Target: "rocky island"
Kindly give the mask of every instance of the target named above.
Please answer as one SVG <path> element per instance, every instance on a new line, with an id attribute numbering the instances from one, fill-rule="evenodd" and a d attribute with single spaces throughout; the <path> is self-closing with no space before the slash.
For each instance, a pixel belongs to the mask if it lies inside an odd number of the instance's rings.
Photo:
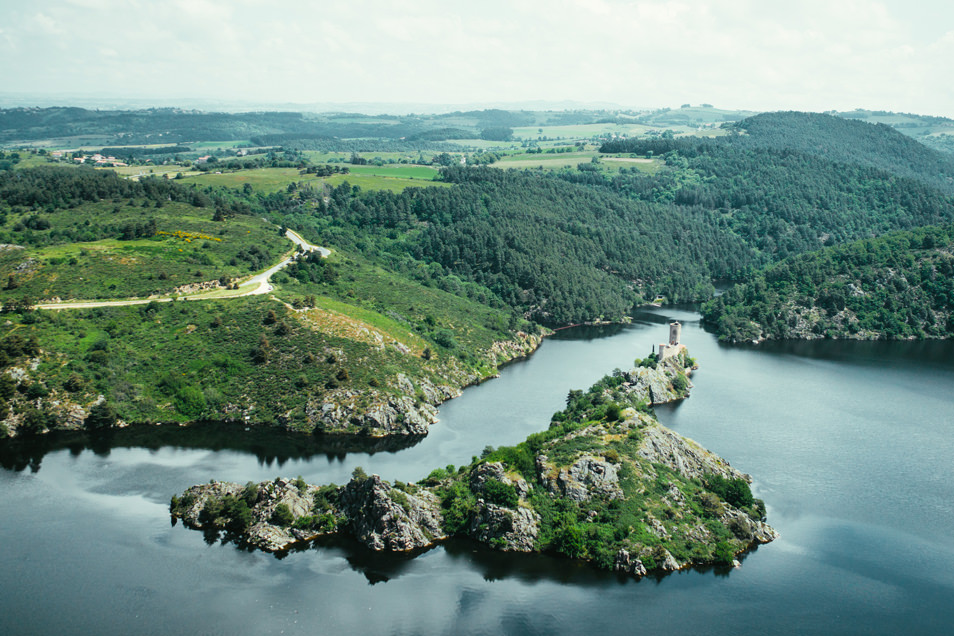
<path id="1" fill-rule="evenodd" d="M 570 391 L 566 409 L 553 415 L 549 428 L 512 447 L 488 448 L 468 466 L 437 468 L 418 483 L 391 482 L 357 468 L 347 485 L 311 485 L 298 478 L 244 484 L 216 482 L 192 487 L 171 500 L 171 514 L 191 528 L 249 547 L 278 553 L 325 535 L 347 533 L 372 550 L 406 552 L 426 549 L 451 536 L 467 537 L 501 551 L 557 553 L 590 562 L 599 567 L 637 576 L 707 564 L 731 565 L 738 554 L 778 536 L 765 522 L 765 505 L 750 494 L 750 477 L 731 467 L 726 461 L 662 426 L 653 415 L 651 405 L 686 398 L 692 385 L 686 377 L 695 365 L 682 344 L 640 361 L 631 370 L 606 376 L 587 391 Z"/>

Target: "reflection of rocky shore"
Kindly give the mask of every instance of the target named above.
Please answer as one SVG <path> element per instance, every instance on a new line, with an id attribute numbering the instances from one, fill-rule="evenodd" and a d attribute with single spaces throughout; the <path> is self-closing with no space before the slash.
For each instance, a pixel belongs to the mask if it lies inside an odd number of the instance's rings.
<path id="1" fill-rule="evenodd" d="M 282 465 L 289 460 L 304 459 L 323 454 L 335 457 L 353 453 L 397 452 L 414 446 L 423 440 L 424 436 L 366 437 L 351 435 L 316 434 L 312 435 L 293 433 L 274 428 L 250 427 L 231 423 L 201 422 L 187 426 L 167 425 L 134 425 L 120 429 L 108 429 L 100 431 L 53 431 L 43 436 L 26 436 L 5 440 L 0 446 L 0 467 L 10 470 L 38 470 L 45 454 L 67 448 L 75 453 L 88 450 L 107 456 L 112 448 L 135 448 L 156 449 L 174 447 L 216 451 L 231 450 L 255 455 L 261 463 Z"/>

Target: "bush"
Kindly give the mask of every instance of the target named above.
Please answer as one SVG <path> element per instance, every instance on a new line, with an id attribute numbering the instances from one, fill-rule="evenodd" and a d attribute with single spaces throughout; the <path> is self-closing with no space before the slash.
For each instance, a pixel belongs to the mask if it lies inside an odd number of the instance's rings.
<path id="1" fill-rule="evenodd" d="M 467 486 L 460 482 L 455 482 L 441 494 L 441 503 L 443 511 L 444 529 L 452 535 L 465 529 L 476 506 L 476 500 Z"/>
<path id="2" fill-rule="evenodd" d="M 286 503 L 280 503 L 276 505 L 269 522 L 273 524 L 284 527 L 291 525 L 294 521 L 294 516 Z"/>
<path id="3" fill-rule="evenodd" d="M 451 331 L 446 329 L 443 329 L 434 334 L 433 341 L 440 346 L 447 349 L 453 349 L 457 347 L 457 343 Z"/>
<path id="4" fill-rule="evenodd" d="M 89 429 L 97 429 L 111 427 L 117 422 L 118 418 L 116 411 L 108 402 L 100 402 L 92 407 L 83 424 Z"/>
<path id="5" fill-rule="evenodd" d="M 505 483 L 495 479 L 488 479 L 483 486 L 484 496 L 490 503 L 509 508 L 516 508 L 518 504 L 518 496 L 513 485 Z"/>
<path id="6" fill-rule="evenodd" d="M 728 479 L 718 475 L 710 475 L 706 477 L 704 484 L 707 490 L 716 494 L 726 502 L 737 508 L 743 508 L 751 506 L 755 501 L 750 489 L 749 484 L 742 478 Z"/>
<path id="7" fill-rule="evenodd" d="M 192 386 L 187 386 L 182 388 L 175 394 L 174 401 L 176 409 L 179 413 L 189 417 L 198 417 L 205 411 L 207 404 L 204 394 L 199 388 Z"/>
<path id="8" fill-rule="evenodd" d="M 240 496 L 251 508 L 257 502 L 259 494 L 259 488 L 257 484 L 249 480 L 245 486 Z"/>
<path id="9" fill-rule="evenodd" d="M 688 380 L 686 376 L 682 373 L 678 373 L 673 379 L 672 384 L 673 388 L 676 393 L 683 393 L 687 389 L 688 385 Z"/>
<path id="10" fill-rule="evenodd" d="M 728 542 L 722 541 L 717 544 L 713 553 L 713 558 L 715 563 L 721 565 L 731 565 L 735 558 L 735 553 L 732 547 Z"/>

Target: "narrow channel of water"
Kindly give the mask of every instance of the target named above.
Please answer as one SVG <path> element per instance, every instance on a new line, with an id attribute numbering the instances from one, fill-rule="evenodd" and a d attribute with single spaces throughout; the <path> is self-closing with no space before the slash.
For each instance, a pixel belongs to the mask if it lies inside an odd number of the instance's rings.
<path id="1" fill-rule="evenodd" d="M 743 348 L 722 347 L 698 326 L 696 313 L 667 309 L 640 314 L 633 326 L 563 332 L 547 341 L 531 359 L 504 368 L 501 378 L 472 388 L 440 409 L 441 420 L 424 440 L 408 448 L 358 453 L 312 445 L 277 446 L 268 438 L 240 444 L 185 434 L 182 444 L 147 448 L 131 436 L 89 448 L 83 444 L 5 460 L 0 475 L 0 633 L 126 634 L 431 633 L 512 634 L 655 631 L 670 633 L 794 634 L 819 633 L 948 633 L 954 616 L 954 514 L 951 485 L 954 481 L 954 343 L 804 343 Z M 373 554 L 347 540 L 323 543 L 282 558 L 204 542 L 202 534 L 169 524 L 167 506 L 170 495 L 212 478 L 241 481 L 300 475 L 312 482 L 345 482 L 356 465 L 390 479 L 417 480 L 434 467 L 465 463 L 487 445 L 512 444 L 545 426 L 570 389 L 584 388 L 615 367 L 625 368 L 665 337 L 665 324 L 671 316 L 684 321 L 683 339 L 700 363 L 691 399 L 657 411 L 661 420 L 754 476 L 756 493 L 769 504 L 769 519 L 783 537 L 749 555 L 740 569 L 685 572 L 636 582 L 558 558 L 496 554 L 464 541 L 452 542 L 413 558 Z"/>

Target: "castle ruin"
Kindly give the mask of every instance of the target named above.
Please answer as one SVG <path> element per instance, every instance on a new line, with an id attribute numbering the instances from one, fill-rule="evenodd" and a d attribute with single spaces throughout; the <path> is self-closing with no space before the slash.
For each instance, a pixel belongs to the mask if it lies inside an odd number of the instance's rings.
<path id="1" fill-rule="evenodd" d="M 669 342 L 659 344 L 658 349 L 658 359 L 661 361 L 678 354 L 687 347 L 680 342 L 681 334 L 681 324 L 677 321 L 672 321 L 669 326 Z"/>

